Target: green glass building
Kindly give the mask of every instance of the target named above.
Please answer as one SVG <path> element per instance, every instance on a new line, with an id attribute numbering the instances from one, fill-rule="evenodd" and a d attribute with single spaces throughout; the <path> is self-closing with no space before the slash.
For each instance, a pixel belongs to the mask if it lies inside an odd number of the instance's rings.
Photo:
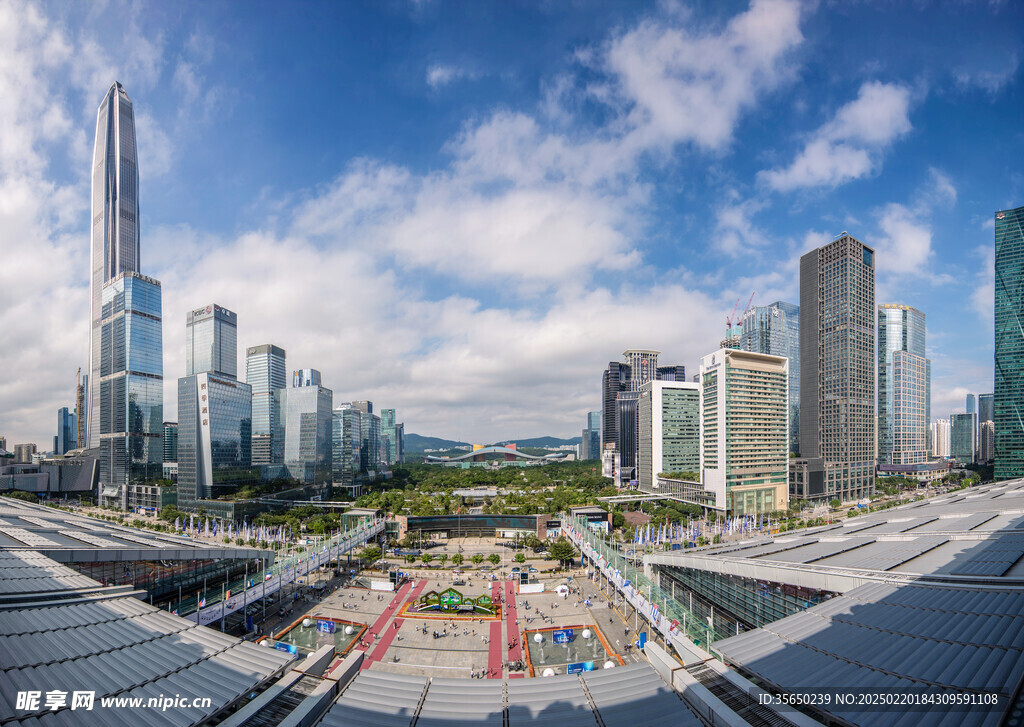
<path id="1" fill-rule="evenodd" d="M 994 377 L 995 480 L 1003 480 L 1024 476 L 1024 319 L 1024 206 L 1012 210 L 998 211 L 995 215 L 995 258 L 994 331 L 995 366 Z"/>

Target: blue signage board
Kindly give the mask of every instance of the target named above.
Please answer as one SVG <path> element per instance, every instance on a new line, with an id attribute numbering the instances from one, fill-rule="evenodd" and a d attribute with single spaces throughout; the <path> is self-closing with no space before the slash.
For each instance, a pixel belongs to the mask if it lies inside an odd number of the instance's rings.
<path id="1" fill-rule="evenodd" d="M 324 633 L 335 633 L 336 629 L 336 624 L 333 620 L 329 620 L 317 619 L 317 631 Z"/>
<path id="2" fill-rule="evenodd" d="M 594 663 L 593 661 L 583 662 L 583 667 L 584 671 L 594 671 L 595 667 L 594 668 Z"/>
<path id="3" fill-rule="evenodd" d="M 296 655 L 297 653 L 297 649 L 296 645 L 282 642 L 277 642 L 275 649 L 283 651 Z"/>
<path id="4" fill-rule="evenodd" d="M 582 673 L 585 669 L 585 663 L 573 663 L 567 665 L 567 674 L 575 674 Z"/>
<path id="5" fill-rule="evenodd" d="M 573 633 L 573 629 L 562 629 L 553 631 L 552 636 L 552 641 L 557 644 L 564 643 L 568 643 L 572 641 Z"/>

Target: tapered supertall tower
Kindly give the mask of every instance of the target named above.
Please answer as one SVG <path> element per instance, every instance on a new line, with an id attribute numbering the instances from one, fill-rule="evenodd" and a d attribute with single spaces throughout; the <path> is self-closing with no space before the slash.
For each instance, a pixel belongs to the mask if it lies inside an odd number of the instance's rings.
<path id="1" fill-rule="evenodd" d="M 89 373 L 87 447 L 99 446 L 101 375 L 102 292 L 104 285 L 122 273 L 140 272 L 139 191 L 134 116 L 132 103 L 120 83 L 115 81 L 109 89 L 98 108 L 92 175 L 91 270 Z"/>

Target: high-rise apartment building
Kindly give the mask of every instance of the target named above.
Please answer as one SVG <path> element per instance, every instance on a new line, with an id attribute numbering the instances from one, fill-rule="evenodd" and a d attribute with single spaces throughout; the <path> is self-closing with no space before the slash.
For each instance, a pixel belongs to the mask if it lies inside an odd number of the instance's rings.
<path id="1" fill-rule="evenodd" d="M 361 474 L 361 451 L 362 445 L 361 412 L 350 404 L 345 404 L 332 411 L 332 485 L 336 492 L 340 488 L 347 490 L 349 495 L 356 497 L 362 481 Z"/>
<path id="2" fill-rule="evenodd" d="M 163 445 L 162 307 L 160 282 L 135 272 L 124 272 L 108 281 L 102 288 L 101 340 L 98 379 L 92 379 L 91 389 L 99 391 L 99 476 L 101 505 L 127 508 L 129 488 L 162 478 Z"/>
<path id="3" fill-rule="evenodd" d="M 995 292 L 994 296 L 995 350 L 994 422 L 995 436 L 995 454 L 994 479 L 1001 480 L 1024 476 L 1024 329 L 1021 325 L 1020 316 L 1024 306 L 1024 207 L 995 212 Z"/>
<path id="4" fill-rule="evenodd" d="M 101 381 L 103 298 L 104 286 L 120 274 L 140 271 L 139 186 L 133 106 L 121 84 L 114 81 L 98 107 L 92 171 L 91 238 L 89 380 L 94 383 L 88 393 L 86 447 L 99 447 L 102 390 Z"/>
<path id="5" fill-rule="evenodd" d="M 739 516 L 783 510 L 788 506 L 789 413 L 788 400 L 788 358 L 737 350 L 721 349 L 701 359 L 702 447 L 701 481 L 705 490 L 715 494 L 715 508 Z"/>
<path id="6" fill-rule="evenodd" d="M 933 456 L 947 458 L 950 456 L 951 432 L 950 420 L 939 419 L 931 424 L 931 439 L 933 443 Z"/>
<path id="7" fill-rule="evenodd" d="M 215 305 L 187 313 L 186 368 L 190 373 L 178 380 L 178 506 L 185 511 L 196 511 L 205 500 L 221 498 L 258 479 L 252 464 L 252 390 L 248 384 L 237 381 L 237 318 L 234 312 Z M 206 364 L 212 368 L 206 371 L 196 369 Z"/>
<path id="8" fill-rule="evenodd" d="M 643 385 L 638 402 L 638 487 L 645 492 L 658 492 L 658 474 L 692 473 L 699 478 L 700 462 L 700 392 L 697 383 L 653 380 Z"/>
<path id="9" fill-rule="evenodd" d="M 54 455 L 63 455 L 68 451 L 76 448 L 77 444 L 77 415 L 67 407 L 63 407 L 57 411 L 57 433 L 54 439 Z"/>
<path id="10" fill-rule="evenodd" d="M 950 456 L 962 463 L 973 463 L 977 452 L 977 441 L 976 437 L 977 427 L 976 412 L 951 415 Z"/>
<path id="11" fill-rule="evenodd" d="M 178 422 L 163 422 L 163 462 L 168 463 L 176 463 L 178 451 Z"/>
<path id="12" fill-rule="evenodd" d="M 802 256 L 800 262 L 800 363 L 801 367 L 800 402 L 800 455 L 806 462 L 793 464 L 806 469 L 807 484 L 802 496 L 825 500 L 850 500 L 870 496 L 874 491 L 876 441 L 875 316 L 875 263 L 873 250 L 846 233 L 842 233 L 837 239 Z"/>
<path id="13" fill-rule="evenodd" d="M 798 305 L 782 301 L 777 301 L 768 305 L 749 308 L 743 315 L 741 332 L 738 348 L 747 351 L 785 357 L 789 360 L 789 452 L 799 454 L 800 432 L 800 309 Z"/>
<path id="14" fill-rule="evenodd" d="M 326 485 L 331 482 L 332 468 L 332 425 L 333 391 L 318 384 L 304 385 L 275 390 L 277 421 L 274 428 L 276 437 L 279 432 L 283 443 L 283 461 L 291 477 L 305 484 L 316 485 Z M 317 380 L 320 372 L 315 372 Z"/>
<path id="15" fill-rule="evenodd" d="M 878 362 L 878 461 L 880 465 L 911 465 L 927 462 L 928 427 L 930 422 L 930 362 L 926 357 L 926 319 L 922 312 L 907 305 L 884 304 L 878 307 Z"/>
<path id="16" fill-rule="evenodd" d="M 275 401 L 274 391 L 287 387 L 286 351 L 270 343 L 247 348 L 246 353 L 246 381 L 252 389 L 252 465 L 282 464 L 282 462 L 274 462 L 273 454 L 276 450 L 274 444 Z"/>
<path id="17" fill-rule="evenodd" d="M 186 328 L 186 375 L 206 372 L 233 379 L 237 379 L 237 318 L 234 312 L 215 304 L 211 304 L 187 313 Z"/>

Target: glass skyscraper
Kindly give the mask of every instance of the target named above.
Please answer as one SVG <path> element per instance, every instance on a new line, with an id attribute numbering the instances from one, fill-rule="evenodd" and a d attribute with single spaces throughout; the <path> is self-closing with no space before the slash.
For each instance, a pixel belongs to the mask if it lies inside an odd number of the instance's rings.
<path id="1" fill-rule="evenodd" d="M 877 407 L 879 465 L 905 465 L 920 464 L 927 461 L 927 442 L 930 419 L 930 362 L 926 357 L 926 314 L 910 306 L 895 304 L 883 304 L 878 307 L 878 337 L 877 356 L 878 378 Z"/>
<path id="2" fill-rule="evenodd" d="M 800 307 L 789 302 L 778 301 L 765 306 L 756 306 L 744 312 L 739 348 L 746 351 L 786 357 L 789 361 L 789 452 L 800 453 Z"/>
<path id="3" fill-rule="evenodd" d="M 876 459 L 876 391 L 875 360 L 876 348 L 875 269 L 874 250 L 844 232 L 837 239 L 802 256 L 800 262 L 800 362 L 801 366 L 800 403 L 800 453 L 806 467 L 807 487 L 800 492 L 801 497 L 823 500 L 839 499 L 845 501 L 873 495 Z"/>
<path id="4" fill-rule="evenodd" d="M 382 461 L 388 465 L 399 464 L 402 460 L 404 445 L 403 439 L 404 427 L 396 421 L 396 409 L 381 409 L 381 445 Z"/>
<path id="5" fill-rule="evenodd" d="M 361 412 L 349 403 L 333 410 L 332 415 L 332 483 L 334 488 L 350 488 L 352 495 L 358 495 L 355 491 L 360 481 L 362 433 L 361 424 Z"/>
<path id="6" fill-rule="evenodd" d="M 271 343 L 248 348 L 246 354 L 246 382 L 252 387 L 252 461 L 253 465 L 282 464 L 273 460 L 274 444 L 275 400 L 273 391 L 287 387 L 286 352 Z"/>
<path id="7" fill-rule="evenodd" d="M 77 447 L 77 415 L 66 406 L 58 410 L 57 417 L 57 433 L 54 440 L 54 455 L 62 455 Z"/>
<path id="8" fill-rule="evenodd" d="M 333 461 L 332 456 L 332 423 L 333 391 L 320 385 L 281 388 L 275 391 L 277 421 L 274 428 L 275 438 L 279 433 L 283 443 L 282 457 L 291 477 L 305 484 L 324 485 L 331 483 Z"/>
<path id="9" fill-rule="evenodd" d="M 1001 480 L 1024 476 L 1024 321 L 1022 317 L 1024 309 L 1024 207 L 995 212 L 995 287 L 994 302 L 995 372 L 994 408 L 995 454 L 994 479 Z"/>
<path id="10" fill-rule="evenodd" d="M 950 456 L 958 460 L 962 463 L 973 463 L 977 449 L 977 442 L 976 435 L 977 425 L 976 412 L 951 415 Z"/>
<path id="11" fill-rule="evenodd" d="M 163 435 L 164 439 L 163 446 L 163 461 L 166 463 L 177 463 L 178 441 L 178 426 L 177 422 L 163 422 Z"/>
<path id="12" fill-rule="evenodd" d="M 92 172 L 91 229 L 91 275 L 89 366 L 89 379 L 93 384 L 88 391 L 86 446 L 91 448 L 99 446 L 102 412 L 100 406 L 101 395 L 102 335 L 104 286 L 122 273 L 140 272 L 139 187 L 133 105 L 120 83 L 114 81 L 98 107 Z"/>
<path id="13" fill-rule="evenodd" d="M 91 387 L 98 392 L 101 499 L 104 503 L 125 505 L 128 486 L 162 478 L 163 383 L 162 370 L 161 286 L 158 281 L 136 273 L 128 272 L 117 275 L 104 286 L 102 292 L 102 316 L 99 377 Z"/>
<path id="14" fill-rule="evenodd" d="M 216 304 L 211 304 L 204 307 L 188 312 L 186 320 L 186 375 L 208 372 L 233 379 L 237 378 L 237 322 L 235 313 Z"/>

